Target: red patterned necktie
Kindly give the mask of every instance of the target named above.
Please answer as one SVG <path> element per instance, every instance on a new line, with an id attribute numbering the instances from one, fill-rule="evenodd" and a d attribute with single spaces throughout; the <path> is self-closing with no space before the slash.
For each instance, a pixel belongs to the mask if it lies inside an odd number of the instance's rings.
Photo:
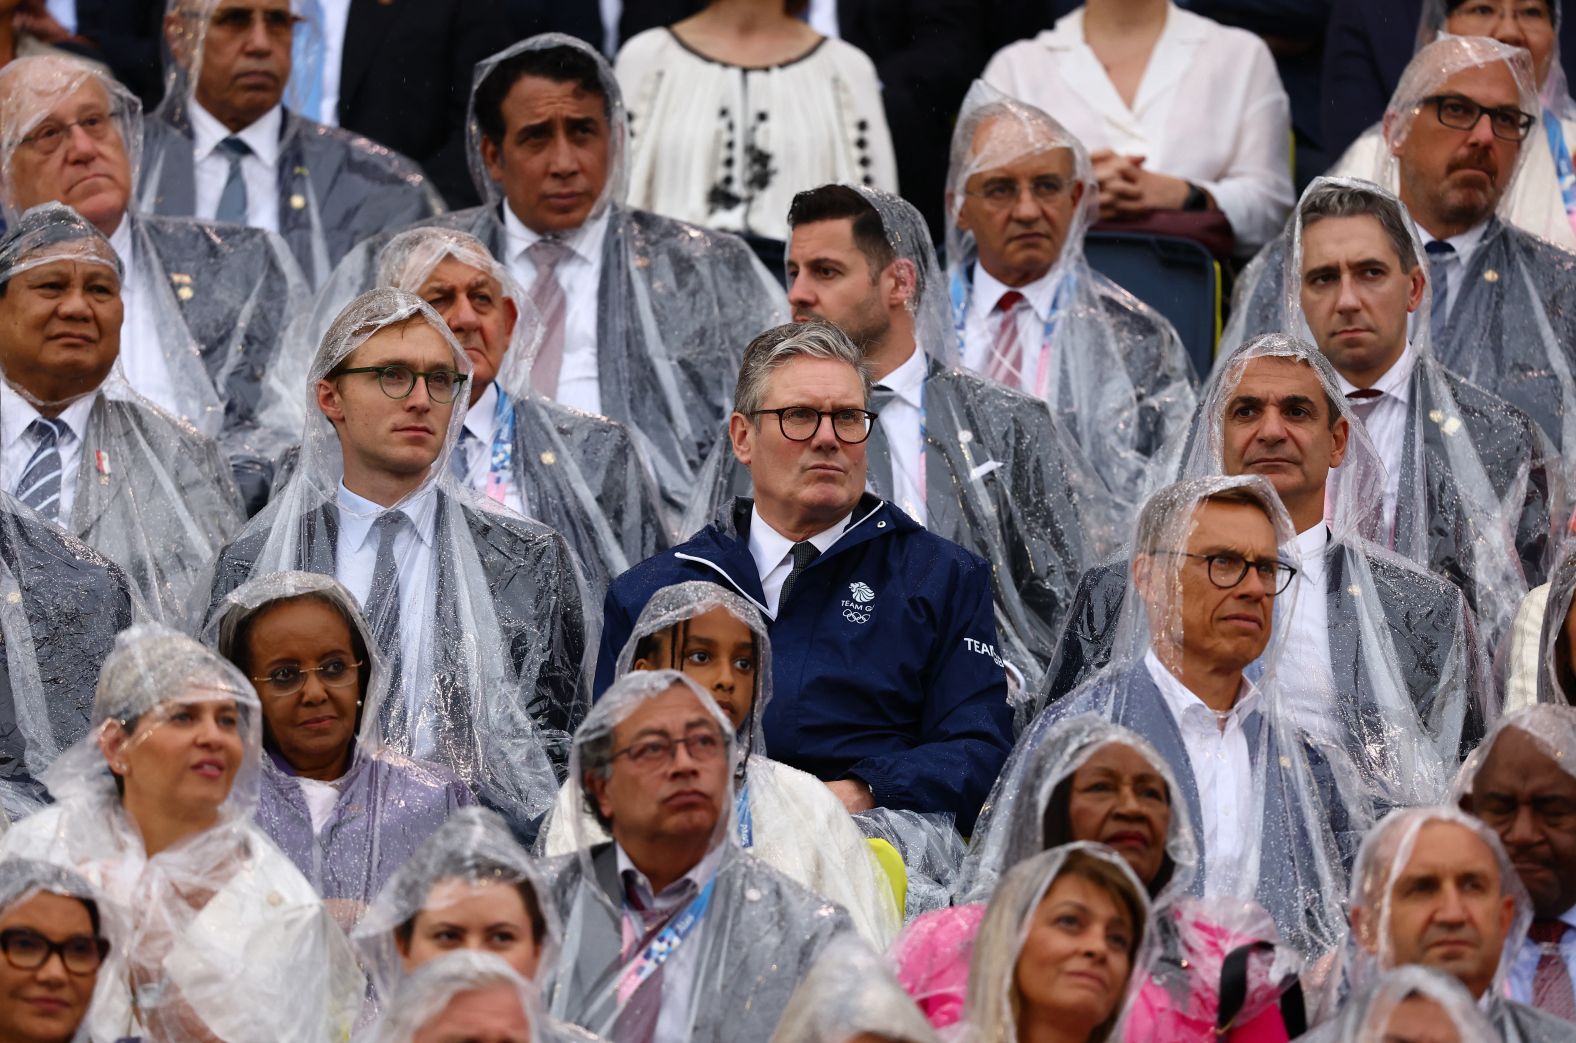
<path id="1" fill-rule="evenodd" d="M 1576 1021 L 1576 995 L 1569 970 L 1562 955 L 1560 941 L 1570 927 L 1561 921 L 1534 922 L 1529 931 L 1529 939 L 1540 946 L 1540 953 L 1534 977 L 1532 993 L 1532 1005 L 1545 1012 L 1569 1021 Z"/>
<path id="2" fill-rule="evenodd" d="M 1016 290 L 1009 290 L 1002 295 L 993 308 L 991 314 L 995 327 L 992 352 L 987 365 L 986 374 L 989 379 L 1016 388 L 1023 388 L 1023 350 L 1018 334 L 1018 306 L 1027 299 Z"/>

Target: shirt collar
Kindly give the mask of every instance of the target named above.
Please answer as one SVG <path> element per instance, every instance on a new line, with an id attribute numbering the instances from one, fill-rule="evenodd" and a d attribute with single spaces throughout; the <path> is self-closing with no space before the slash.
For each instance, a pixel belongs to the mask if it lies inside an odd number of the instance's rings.
<path id="1" fill-rule="evenodd" d="M 1300 560 L 1299 569 L 1304 574 L 1322 574 L 1324 556 L 1330 540 L 1330 531 L 1328 526 L 1322 519 L 1318 524 L 1296 536 L 1295 541 Z"/>
<path id="2" fill-rule="evenodd" d="M 281 105 L 276 105 L 252 124 L 233 134 L 244 142 L 258 159 L 271 169 L 276 163 L 279 155 L 283 112 Z M 193 97 L 191 101 L 190 112 L 194 138 L 193 155 L 196 161 L 207 159 L 225 138 L 232 136 L 232 132 L 210 113 Z"/>
<path id="3" fill-rule="evenodd" d="M 356 547 L 362 547 L 371 536 L 374 521 L 388 509 L 349 490 L 341 480 L 338 487 L 337 500 L 341 533 Z M 437 499 L 435 484 L 430 483 L 402 503 L 397 509 L 410 520 L 417 535 L 429 549 L 433 544 Z"/>
<path id="4" fill-rule="evenodd" d="M 25 436 L 28 426 L 41 416 L 37 409 L 8 383 L 0 380 L 0 438 L 7 449 L 13 447 Z M 66 423 L 72 435 L 80 441 L 84 439 L 92 406 L 97 397 L 97 391 L 74 400 L 57 417 Z"/>
<path id="5" fill-rule="evenodd" d="M 1440 240 L 1419 225 L 1415 226 L 1424 245 L 1436 241 L 1444 241 L 1454 248 L 1458 259 L 1464 267 L 1470 262 L 1473 253 L 1484 237 L 1492 217 L 1463 232 Z"/>
<path id="6" fill-rule="evenodd" d="M 1408 340 L 1399 359 L 1373 384 L 1373 389 L 1399 400 L 1404 404 L 1410 401 L 1411 378 L 1416 360 L 1416 353 Z M 1336 377 L 1340 391 L 1345 396 L 1359 389 L 1337 371 Z"/>
<path id="7" fill-rule="evenodd" d="M 1200 711 L 1215 720 L 1220 716 L 1160 662 L 1152 649 L 1145 653 L 1144 663 L 1176 720 L 1180 722 L 1190 717 L 1197 719 Z M 1225 716 L 1239 725 L 1256 709 L 1258 690 L 1244 673 L 1238 696 L 1232 708 Z"/>
<path id="8" fill-rule="evenodd" d="M 926 373 L 926 358 L 924 352 L 916 345 L 909 358 L 877 383 L 894 392 L 898 399 L 917 409 L 922 407 L 923 384 Z"/>
<path id="9" fill-rule="evenodd" d="M 794 543 L 771 527 L 761 516 L 757 506 L 752 504 L 749 543 L 750 550 L 763 576 L 789 556 Z M 846 528 L 852 512 L 833 525 L 809 538 L 808 542 L 815 546 L 819 553 L 824 553 L 838 538 Z"/>
<path id="10" fill-rule="evenodd" d="M 604 208 L 603 212 L 571 232 L 555 237 L 572 250 L 578 259 L 593 265 L 598 263 L 608 224 L 609 208 Z M 506 200 L 501 205 L 507 240 L 507 258 L 512 261 L 519 258 L 532 244 L 545 237 L 521 223 Z"/>
<path id="11" fill-rule="evenodd" d="M 1007 286 L 988 272 L 977 259 L 974 264 L 973 293 L 971 305 L 979 317 L 989 316 L 1004 293 L 1015 290 L 1024 296 L 1037 318 L 1044 322 L 1049 319 L 1060 279 L 1060 267 L 1054 264 L 1046 274 L 1024 286 L 1016 288 Z"/>
<path id="12" fill-rule="evenodd" d="M 494 380 L 467 412 L 464 421 L 464 429 L 484 445 L 490 446 L 496 427 L 496 410 L 498 398 L 497 382 Z"/>
<path id="13" fill-rule="evenodd" d="M 706 855 L 681 877 L 658 894 L 653 894 L 649 880 L 634 864 L 620 844 L 614 844 L 618 874 L 621 882 L 633 883 L 643 903 L 661 905 L 683 897 L 689 893 L 697 893 L 717 872 L 726 840 L 713 845 Z"/>

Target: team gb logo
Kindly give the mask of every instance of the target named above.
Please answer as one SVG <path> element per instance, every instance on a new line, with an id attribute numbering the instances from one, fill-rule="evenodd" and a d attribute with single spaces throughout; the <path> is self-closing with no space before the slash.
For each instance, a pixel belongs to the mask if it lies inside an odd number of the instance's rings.
<path id="1" fill-rule="evenodd" d="M 850 584 L 850 592 L 854 600 L 862 604 L 867 604 L 875 599 L 875 592 L 866 584 L 862 582 L 856 581 Z"/>

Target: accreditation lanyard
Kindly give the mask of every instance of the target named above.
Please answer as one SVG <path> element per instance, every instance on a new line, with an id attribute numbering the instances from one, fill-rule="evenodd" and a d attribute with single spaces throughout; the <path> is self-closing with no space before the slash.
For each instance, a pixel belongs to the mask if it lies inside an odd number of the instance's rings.
<path id="1" fill-rule="evenodd" d="M 739 790 L 736 800 L 737 837 L 741 847 L 748 849 L 753 848 L 753 826 L 750 807 L 748 799 L 748 782 Z"/>
<path id="2" fill-rule="evenodd" d="M 1576 169 L 1573 164 L 1560 121 L 1551 110 L 1544 109 L 1542 116 L 1546 136 L 1554 163 L 1558 187 L 1564 208 L 1572 228 L 1576 231 Z"/>
<path id="3" fill-rule="evenodd" d="M 511 477 L 511 467 L 514 442 L 515 414 L 512 399 L 500 389 L 497 394 L 495 409 L 495 429 L 490 450 L 489 467 L 486 484 L 486 495 L 499 504 L 505 504 Z"/>
<path id="4" fill-rule="evenodd" d="M 638 988 L 667 961 L 698 925 L 707 910 L 716 880 L 715 874 L 678 915 L 668 922 L 627 967 L 620 977 L 616 992 L 620 1006 L 624 1005 Z M 629 931 L 629 917 L 627 911 L 624 916 L 625 930 Z"/>
<path id="5" fill-rule="evenodd" d="M 1043 325 L 1041 338 L 1036 386 L 1031 392 L 1043 400 L 1047 398 L 1050 379 L 1050 360 L 1056 326 L 1063 306 L 1064 294 L 1076 278 L 1069 273 L 1062 277 L 1056 290 L 1049 316 Z M 960 270 L 954 272 L 949 288 L 954 320 L 954 330 L 960 358 L 966 347 L 966 325 L 972 287 Z M 1009 314 L 1008 321 L 1013 321 Z"/>

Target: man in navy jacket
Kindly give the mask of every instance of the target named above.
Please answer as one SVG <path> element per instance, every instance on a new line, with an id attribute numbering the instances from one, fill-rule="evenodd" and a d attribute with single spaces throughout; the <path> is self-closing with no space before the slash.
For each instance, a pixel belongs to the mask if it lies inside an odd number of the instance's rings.
<path id="1" fill-rule="evenodd" d="M 990 569 L 985 560 L 923 529 L 892 504 L 865 493 L 869 382 L 859 350 L 835 326 L 817 321 L 774 327 L 749 344 L 740 374 L 729 433 L 734 452 L 751 473 L 756 499 L 735 498 L 713 523 L 682 545 L 640 563 L 615 581 L 607 597 L 595 690 L 608 688 L 616 658 L 648 598 L 660 588 L 697 577 L 728 586 L 754 602 L 771 621 L 775 697 L 763 720 L 772 757 L 821 777 L 852 812 L 876 807 L 955 814 L 958 827 L 967 833 L 1011 746 L 1004 666 L 996 648 Z"/>

